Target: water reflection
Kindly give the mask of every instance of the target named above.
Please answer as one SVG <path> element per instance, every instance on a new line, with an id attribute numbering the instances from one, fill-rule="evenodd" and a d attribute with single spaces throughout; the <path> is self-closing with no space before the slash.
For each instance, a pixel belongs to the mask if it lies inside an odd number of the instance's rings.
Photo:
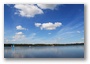
<path id="1" fill-rule="evenodd" d="M 33 46 L 31 47 L 4 47 L 4 57 L 7 58 L 83 58 L 84 56 L 84 46 Z"/>

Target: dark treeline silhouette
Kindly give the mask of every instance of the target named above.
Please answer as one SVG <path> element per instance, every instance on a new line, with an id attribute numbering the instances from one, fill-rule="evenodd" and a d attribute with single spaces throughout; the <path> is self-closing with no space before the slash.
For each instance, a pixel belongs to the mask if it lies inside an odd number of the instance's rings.
<path id="1" fill-rule="evenodd" d="M 66 46 L 79 45 L 84 45 L 84 43 L 73 43 L 69 44 L 4 44 L 4 46 L 11 46 L 9 47 L 14 46 Z"/>

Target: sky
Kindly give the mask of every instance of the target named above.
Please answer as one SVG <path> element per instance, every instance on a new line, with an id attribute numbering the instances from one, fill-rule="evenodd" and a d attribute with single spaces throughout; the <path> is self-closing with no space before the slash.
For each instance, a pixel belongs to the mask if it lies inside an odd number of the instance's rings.
<path id="1" fill-rule="evenodd" d="M 4 43 L 9 44 L 9 43 L 18 44 L 58 44 L 75 43 L 84 43 L 84 4 L 4 4 Z"/>

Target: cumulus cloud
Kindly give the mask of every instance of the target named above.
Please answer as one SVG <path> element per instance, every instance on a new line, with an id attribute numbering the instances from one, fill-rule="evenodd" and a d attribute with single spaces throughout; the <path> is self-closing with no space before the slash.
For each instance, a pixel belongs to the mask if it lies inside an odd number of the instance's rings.
<path id="1" fill-rule="evenodd" d="M 24 28 L 20 25 L 16 26 L 16 29 L 19 30 L 26 30 L 28 29 Z"/>
<path id="2" fill-rule="evenodd" d="M 18 10 L 14 13 L 17 14 L 18 14 L 24 17 L 33 17 L 38 14 L 43 14 L 43 11 L 35 5 L 33 4 L 17 4 L 13 6 Z"/>
<path id="3" fill-rule="evenodd" d="M 36 28 L 37 27 L 40 27 L 41 25 L 41 23 L 35 23 Z"/>
<path id="4" fill-rule="evenodd" d="M 36 5 L 42 9 L 49 9 L 54 10 L 58 4 L 38 4 Z"/>
<path id="5" fill-rule="evenodd" d="M 38 26 L 39 28 L 40 26 L 41 30 L 43 29 L 46 30 L 55 30 L 56 28 L 61 26 L 63 24 L 59 22 L 52 23 L 50 22 L 47 23 L 41 23 L 43 24 L 39 23 L 36 23 L 41 25 Z M 37 27 L 37 25 L 35 25 L 36 27 Z"/>
<path id="6" fill-rule="evenodd" d="M 13 36 L 13 40 L 17 40 L 25 38 L 25 36 L 22 32 L 18 32 L 14 35 L 16 36 Z"/>

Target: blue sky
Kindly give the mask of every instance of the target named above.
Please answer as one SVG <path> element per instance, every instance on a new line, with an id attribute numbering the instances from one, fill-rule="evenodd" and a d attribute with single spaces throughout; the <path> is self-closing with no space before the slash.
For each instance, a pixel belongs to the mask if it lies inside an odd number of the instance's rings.
<path id="1" fill-rule="evenodd" d="M 46 44 L 55 43 L 79 43 L 84 42 L 84 5 L 82 4 L 5 4 L 4 7 L 4 43 L 22 43 L 27 44 L 25 43 L 35 44 L 40 43 L 38 44 L 42 43 Z"/>

